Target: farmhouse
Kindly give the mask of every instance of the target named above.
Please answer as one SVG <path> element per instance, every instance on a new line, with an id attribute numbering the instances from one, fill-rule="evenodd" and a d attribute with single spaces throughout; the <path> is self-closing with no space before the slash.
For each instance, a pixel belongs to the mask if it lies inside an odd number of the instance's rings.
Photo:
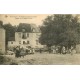
<path id="1" fill-rule="evenodd" d="M 22 28 L 18 27 L 15 33 L 15 40 L 13 41 L 8 41 L 8 47 L 14 47 L 19 46 L 25 48 L 29 46 L 31 46 L 33 48 L 41 48 L 44 46 L 39 43 L 39 38 L 41 34 L 41 32 L 39 28 L 39 26 L 38 28 L 35 24 L 31 24 L 27 27 L 22 26 L 20 27 Z"/>

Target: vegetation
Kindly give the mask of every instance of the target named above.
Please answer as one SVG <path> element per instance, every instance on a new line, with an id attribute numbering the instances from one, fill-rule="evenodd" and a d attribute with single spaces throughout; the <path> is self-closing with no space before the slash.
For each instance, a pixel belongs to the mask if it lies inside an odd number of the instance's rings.
<path id="1" fill-rule="evenodd" d="M 75 47 L 75 45 L 80 43 L 80 24 L 78 16 L 68 15 L 64 14 L 66 15 L 61 14 L 63 15 L 59 14 L 55 14 L 57 15 L 52 15 L 47 17 L 43 22 L 43 26 L 42 24 L 41 29 L 42 34 L 39 40 L 41 44 L 46 45 L 49 47 L 53 46 L 54 45 L 64 46 L 69 48 L 74 45 Z"/>
<path id="2" fill-rule="evenodd" d="M 43 22 L 42 26 L 41 27 L 41 33 L 42 33 L 40 38 L 39 40 L 41 44 L 46 45 L 49 47 L 53 46 L 54 45 L 64 46 L 70 48 L 73 44 L 75 47 L 75 45 L 80 43 L 80 24 L 78 16 L 68 15 L 64 14 L 60 15 L 62 14 L 55 14 L 57 15 L 52 15 L 47 17 Z M 1 22 L 0 20 L 0 27 L 4 28 L 6 31 L 6 44 L 7 46 L 9 39 L 10 41 L 15 39 L 15 31 L 17 30 L 18 32 L 22 31 L 26 32 L 24 31 L 28 32 L 31 32 L 31 28 L 30 24 L 25 23 L 21 23 L 16 27 L 17 26 L 13 26 L 10 24 L 3 24 L 2 20 Z M 25 28 L 25 31 L 24 30 Z"/>
<path id="3" fill-rule="evenodd" d="M 0 65 L 18 65 L 18 63 L 10 58 L 5 56 L 1 56 L 0 54 Z"/>

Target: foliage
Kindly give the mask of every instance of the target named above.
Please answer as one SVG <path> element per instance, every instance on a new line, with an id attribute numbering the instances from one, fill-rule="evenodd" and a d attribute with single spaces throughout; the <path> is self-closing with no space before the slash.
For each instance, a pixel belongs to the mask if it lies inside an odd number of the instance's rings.
<path id="1" fill-rule="evenodd" d="M 68 15 L 64 14 L 66 15 L 63 15 L 59 14 L 61 15 L 55 14 L 57 15 L 52 15 L 47 17 L 44 21 L 42 27 L 41 25 L 41 30 L 42 34 L 40 38 L 40 43 L 44 45 L 50 46 L 57 45 L 71 47 L 71 45 L 75 45 L 79 43 L 80 43 L 80 25 L 79 21 L 78 16 Z"/>
<path id="2" fill-rule="evenodd" d="M 15 38 L 15 33 L 16 27 L 11 25 L 12 24 L 7 23 L 9 24 L 3 24 L 3 22 L 1 20 L 0 23 L 1 27 L 5 29 L 6 33 L 6 47 L 7 45 L 9 40 L 15 40 L 11 38 Z"/>
<path id="3" fill-rule="evenodd" d="M 0 54 L 0 65 L 18 65 L 18 63 L 14 60 L 13 60 L 10 58 L 5 56 L 1 56 Z"/>
<path id="4" fill-rule="evenodd" d="M 0 27 L 4 26 L 3 25 L 3 21 L 0 21 Z"/>
<path id="5" fill-rule="evenodd" d="M 10 61 L 10 59 L 4 56 L 0 56 L 0 64 L 5 64 Z"/>

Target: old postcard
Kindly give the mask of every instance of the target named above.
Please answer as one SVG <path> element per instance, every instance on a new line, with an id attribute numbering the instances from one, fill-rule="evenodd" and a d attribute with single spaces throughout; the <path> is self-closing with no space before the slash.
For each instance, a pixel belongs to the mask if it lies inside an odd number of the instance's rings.
<path id="1" fill-rule="evenodd" d="M 76 64 L 80 64 L 80 15 L 78 14 L 42 14 L 0 14 L 0 64 L 3 65 L 66 65 L 71 64 L 69 65 Z"/>

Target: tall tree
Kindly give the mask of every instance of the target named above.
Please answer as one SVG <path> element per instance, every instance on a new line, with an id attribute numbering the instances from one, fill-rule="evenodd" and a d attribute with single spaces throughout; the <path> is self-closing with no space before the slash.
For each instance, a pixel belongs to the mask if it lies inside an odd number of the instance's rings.
<path id="1" fill-rule="evenodd" d="M 10 24 L 4 24 L 3 27 L 6 31 L 6 46 L 8 44 L 8 40 L 9 41 L 13 38 L 11 37 L 15 38 L 15 33 L 16 27 L 15 27 Z"/>
<path id="2" fill-rule="evenodd" d="M 0 25 L 2 28 L 3 24 L 3 21 L 0 21 Z"/>
<path id="3" fill-rule="evenodd" d="M 57 13 L 56 15 L 52 15 L 47 17 L 44 21 L 42 27 L 41 25 L 41 30 L 42 34 L 40 38 L 40 43 L 48 46 L 57 45 L 71 47 L 71 45 L 75 45 L 79 43 L 80 43 L 80 25 L 79 20 L 77 16 L 69 15 L 63 15 L 59 14 L 59 16 Z"/>

